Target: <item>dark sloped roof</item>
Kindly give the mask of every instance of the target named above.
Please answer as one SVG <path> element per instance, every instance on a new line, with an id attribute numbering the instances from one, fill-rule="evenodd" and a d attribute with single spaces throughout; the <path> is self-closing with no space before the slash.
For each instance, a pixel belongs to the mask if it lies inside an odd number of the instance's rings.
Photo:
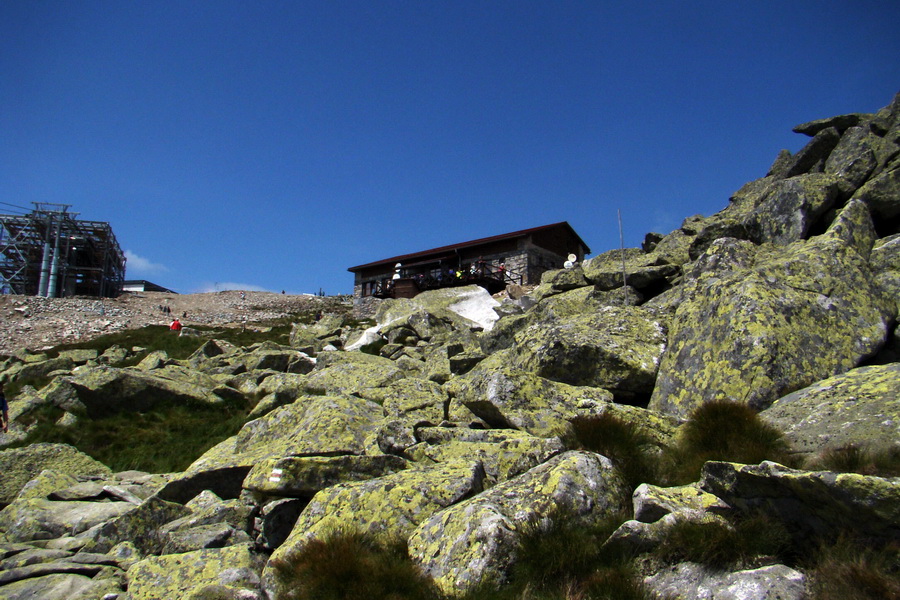
<path id="1" fill-rule="evenodd" d="M 567 221 L 561 222 L 484 238 L 439 247 L 424 251 L 396 256 L 348 268 L 352 272 L 382 265 L 399 263 L 406 264 L 410 261 L 424 258 L 432 255 L 450 253 L 459 249 L 488 244 L 499 241 L 524 237 L 544 231 L 560 228 L 566 229 L 585 249 L 585 253 L 590 253 L 590 249 L 570 225 Z"/>

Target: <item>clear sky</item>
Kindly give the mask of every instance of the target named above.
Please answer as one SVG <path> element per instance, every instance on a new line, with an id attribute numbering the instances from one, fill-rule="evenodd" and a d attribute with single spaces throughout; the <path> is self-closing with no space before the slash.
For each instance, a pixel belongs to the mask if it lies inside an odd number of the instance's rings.
<path id="1" fill-rule="evenodd" d="M 227 289 L 351 293 L 353 266 L 405 253 L 567 220 L 597 255 L 620 245 L 616 213 L 621 209 L 626 246 L 638 246 L 647 232 L 669 233 L 688 215 L 717 213 L 743 183 L 764 176 L 780 149 L 799 150 L 809 139 L 790 131 L 798 123 L 850 112 L 874 112 L 900 91 L 900 1 L 646 1 L 488 0 L 148 1 L 2 0 L 0 4 L 0 203 L 0 213 L 15 214 L 37 202 L 68 204 L 80 219 L 109 222 L 128 258 L 127 278 L 151 280 L 182 293 Z"/>

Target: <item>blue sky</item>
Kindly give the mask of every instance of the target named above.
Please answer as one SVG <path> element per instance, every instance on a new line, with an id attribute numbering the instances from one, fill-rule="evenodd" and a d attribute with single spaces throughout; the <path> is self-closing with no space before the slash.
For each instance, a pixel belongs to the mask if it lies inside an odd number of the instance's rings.
<path id="1" fill-rule="evenodd" d="M 83 1 L 3 0 L 0 4 L 0 203 L 0 212 L 13 213 L 36 202 L 69 204 L 81 219 L 108 221 L 129 258 L 127 277 L 150 280 L 184 293 L 228 288 L 337 294 L 353 291 L 349 267 L 400 254 L 567 220 L 597 254 L 620 245 L 616 213 L 621 209 L 626 246 L 638 246 L 648 231 L 668 233 L 688 215 L 717 213 L 743 183 L 763 176 L 781 148 L 797 151 L 809 138 L 790 132 L 800 122 L 851 112 L 872 112 L 889 103 L 900 88 L 900 3 L 865 1 L 712 2 L 447 1 Z"/>

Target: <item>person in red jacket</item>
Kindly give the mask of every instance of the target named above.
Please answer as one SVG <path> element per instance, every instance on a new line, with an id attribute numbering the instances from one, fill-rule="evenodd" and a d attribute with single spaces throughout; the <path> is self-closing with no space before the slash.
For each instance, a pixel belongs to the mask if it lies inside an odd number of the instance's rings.
<path id="1" fill-rule="evenodd" d="M 170 330 L 178 332 L 180 332 L 182 328 L 182 325 L 178 318 L 176 317 L 173 321 L 170 326 Z"/>

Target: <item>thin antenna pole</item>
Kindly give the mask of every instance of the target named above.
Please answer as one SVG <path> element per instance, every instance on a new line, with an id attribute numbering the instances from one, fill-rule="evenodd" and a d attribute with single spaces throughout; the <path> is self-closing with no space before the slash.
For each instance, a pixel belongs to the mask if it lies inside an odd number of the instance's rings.
<path id="1" fill-rule="evenodd" d="M 626 266 L 624 244 L 623 228 L 622 225 L 621 210 L 617 209 L 618 222 L 620 238 L 620 248 L 622 263 L 623 287 L 622 303 L 625 304 L 627 283 Z"/>

